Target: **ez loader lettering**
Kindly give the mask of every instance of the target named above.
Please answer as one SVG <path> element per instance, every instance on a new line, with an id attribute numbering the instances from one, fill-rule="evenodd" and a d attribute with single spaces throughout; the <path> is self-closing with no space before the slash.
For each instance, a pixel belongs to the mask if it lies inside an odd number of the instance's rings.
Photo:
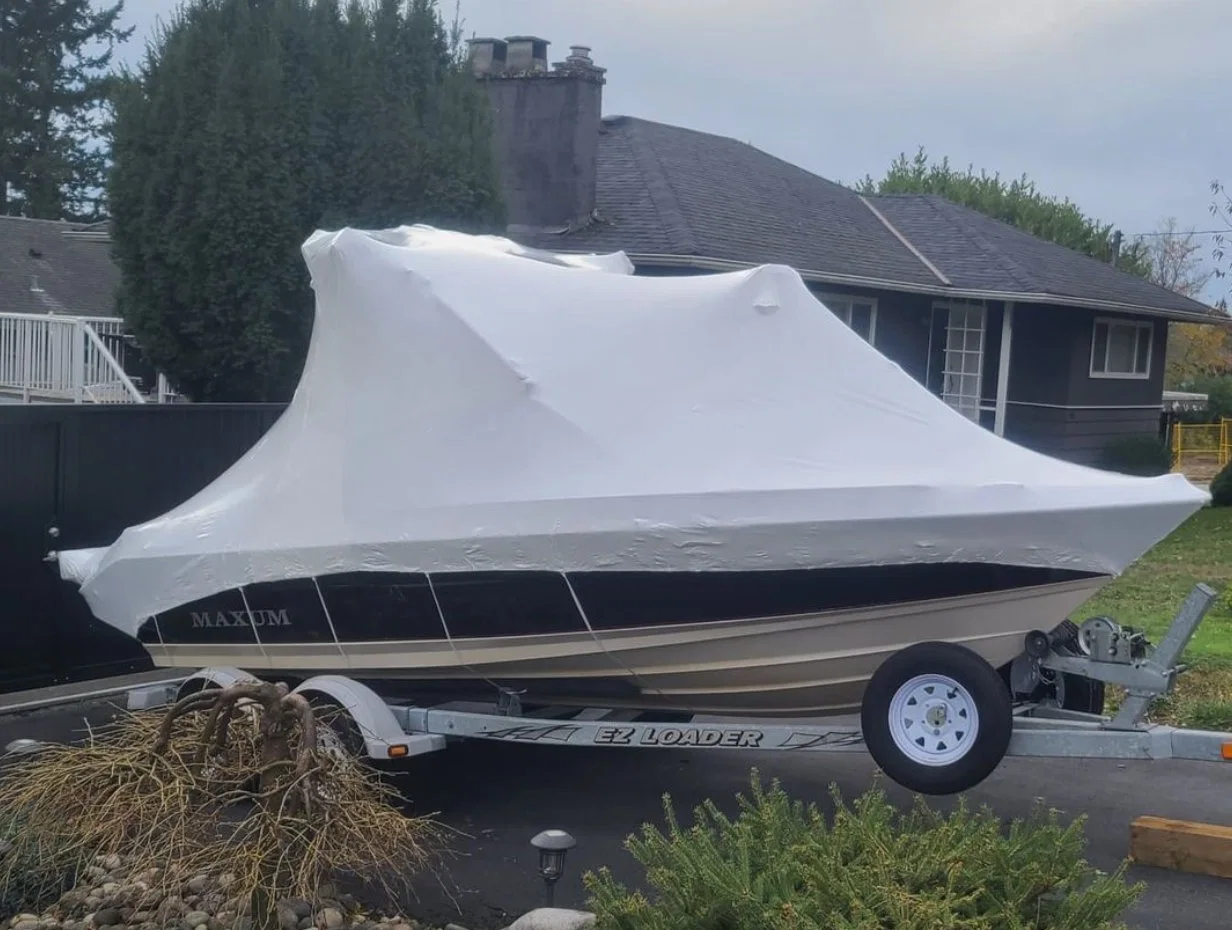
<path id="1" fill-rule="evenodd" d="M 600 745 L 689 746 L 702 746 L 740 748 L 759 748 L 764 737 L 762 732 L 754 729 L 738 730 L 727 730 L 696 728 L 650 727 L 640 729 L 632 727 L 611 726 L 600 728 L 595 732 L 594 743 Z M 640 731 L 640 737 L 635 743 L 634 738 Z"/>

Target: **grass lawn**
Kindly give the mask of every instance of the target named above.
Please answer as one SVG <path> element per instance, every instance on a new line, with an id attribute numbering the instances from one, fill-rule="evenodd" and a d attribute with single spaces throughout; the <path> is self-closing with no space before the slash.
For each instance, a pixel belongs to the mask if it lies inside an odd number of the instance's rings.
<path id="1" fill-rule="evenodd" d="M 1192 727 L 1232 730 L 1232 589 L 1232 508 L 1207 508 L 1197 513 L 1076 613 L 1075 621 L 1102 613 L 1122 623 L 1148 632 L 1152 642 L 1158 643 L 1178 608 L 1196 582 L 1205 582 L 1221 594 L 1195 634 L 1183 659 L 1192 669 L 1181 676 L 1175 693 L 1156 708 L 1154 718 Z"/>

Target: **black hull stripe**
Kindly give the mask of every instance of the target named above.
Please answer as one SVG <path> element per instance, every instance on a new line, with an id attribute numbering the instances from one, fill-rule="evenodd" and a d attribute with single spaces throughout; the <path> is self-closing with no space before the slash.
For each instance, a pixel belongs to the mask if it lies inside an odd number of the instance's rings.
<path id="1" fill-rule="evenodd" d="M 361 572 L 257 584 L 219 594 L 170 610 L 143 624 L 138 637 L 146 643 L 219 645 L 333 643 L 335 630 L 339 642 L 430 641 L 447 639 L 440 613 L 444 613 L 450 634 L 457 639 L 582 632 L 588 623 L 597 631 L 800 614 L 968 596 L 1093 577 L 1091 573 L 986 564 L 945 563 L 851 568 L 753 572 L 589 572 L 562 574 L 549 572 L 482 572 L 432 575 L 431 586 L 425 574 Z M 587 616 L 581 617 L 574 594 Z"/>

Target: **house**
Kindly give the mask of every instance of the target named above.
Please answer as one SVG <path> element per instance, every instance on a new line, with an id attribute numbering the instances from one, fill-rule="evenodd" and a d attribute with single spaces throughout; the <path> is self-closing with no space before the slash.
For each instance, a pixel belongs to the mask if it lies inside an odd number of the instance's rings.
<path id="1" fill-rule="evenodd" d="M 115 291 L 119 284 L 119 272 L 110 255 L 110 239 L 106 223 L 90 225 L 0 215 L 0 313 L 79 315 L 97 317 L 112 317 L 115 313 Z"/>
<path id="2" fill-rule="evenodd" d="M 489 93 L 511 237 L 527 245 L 566 252 L 625 251 L 639 274 L 710 273 L 772 262 L 792 266 L 830 310 L 955 409 L 1007 438 L 1059 457 L 1095 464 L 1111 440 L 1158 435 L 1163 399 L 1164 362 L 1169 321 L 1210 322 L 1213 309 L 1072 250 L 1047 242 L 937 196 L 865 196 L 734 139 L 631 117 L 601 115 L 605 70 L 594 65 L 588 47 L 573 46 L 567 60 L 549 67 L 546 40 L 531 36 L 471 39 L 471 67 Z"/>
<path id="3" fill-rule="evenodd" d="M 145 361 L 127 336 L 127 328 L 115 313 L 115 296 L 121 276 L 112 258 L 108 223 L 89 224 L 0 216 L 0 403 L 140 403 L 171 398 L 169 387 Z"/>

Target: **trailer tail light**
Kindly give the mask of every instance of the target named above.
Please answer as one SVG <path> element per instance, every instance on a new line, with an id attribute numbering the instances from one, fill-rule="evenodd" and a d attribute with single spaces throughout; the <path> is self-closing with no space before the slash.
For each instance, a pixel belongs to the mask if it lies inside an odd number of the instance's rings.
<path id="1" fill-rule="evenodd" d="M 389 758 L 402 758 L 407 756 L 410 748 L 404 744 L 396 744 L 388 746 L 387 753 Z M 1232 753 L 1232 745 L 1225 747 L 1225 754 Z"/>
<path id="2" fill-rule="evenodd" d="M 1224 761 L 1232 761 L 1232 742 L 1222 743 L 1221 750 L 1221 756 Z"/>

